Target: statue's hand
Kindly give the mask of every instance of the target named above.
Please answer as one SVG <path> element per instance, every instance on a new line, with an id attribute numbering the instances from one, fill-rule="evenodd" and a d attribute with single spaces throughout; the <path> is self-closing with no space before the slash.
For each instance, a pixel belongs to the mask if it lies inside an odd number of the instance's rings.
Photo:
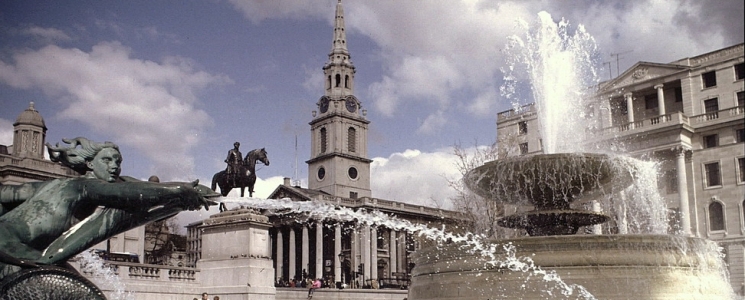
<path id="1" fill-rule="evenodd" d="M 191 183 L 193 187 L 201 197 L 201 203 L 200 207 L 203 206 L 208 211 L 210 205 L 218 205 L 218 203 L 208 198 L 213 198 L 221 196 L 220 194 L 203 185 L 198 184 L 200 180 L 196 180 Z"/>

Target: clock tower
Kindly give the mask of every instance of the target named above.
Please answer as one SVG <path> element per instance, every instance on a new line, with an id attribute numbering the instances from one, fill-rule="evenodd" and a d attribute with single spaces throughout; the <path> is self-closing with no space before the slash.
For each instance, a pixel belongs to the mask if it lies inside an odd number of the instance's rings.
<path id="1" fill-rule="evenodd" d="M 370 163 L 373 161 L 367 158 L 367 134 L 369 123 L 365 118 L 365 111 L 361 110 L 361 103 L 354 95 L 354 82 L 355 68 L 350 59 L 350 55 L 347 47 L 342 4 L 338 1 L 336 8 L 333 43 L 328 62 L 323 67 L 325 86 L 325 94 L 316 102 L 318 110 L 313 112 L 313 120 L 309 123 L 311 127 L 311 158 L 307 161 L 309 172 L 308 184 L 309 189 L 320 190 L 335 196 L 354 198 L 361 197 L 371 197 L 370 182 Z"/>

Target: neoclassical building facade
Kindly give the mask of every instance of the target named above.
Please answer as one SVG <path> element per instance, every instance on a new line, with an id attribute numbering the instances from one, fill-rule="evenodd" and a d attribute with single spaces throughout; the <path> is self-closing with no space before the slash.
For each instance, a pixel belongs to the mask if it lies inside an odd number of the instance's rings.
<path id="1" fill-rule="evenodd" d="M 733 46 L 667 63 L 638 62 L 616 78 L 600 84 L 594 96 L 584 103 L 588 127 L 575 129 L 590 132 L 585 144 L 613 146 L 634 157 L 659 162 L 658 188 L 668 207 L 671 218 L 671 233 L 707 238 L 718 242 L 724 249 L 734 290 L 741 295 L 745 294 L 745 70 L 743 43 Z M 543 152 L 540 128 L 534 105 L 528 105 L 521 110 L 509 110 L 498 114 L 497 123 L 498 140 L 503 141 L 509 155 L 525 155 Z"/>

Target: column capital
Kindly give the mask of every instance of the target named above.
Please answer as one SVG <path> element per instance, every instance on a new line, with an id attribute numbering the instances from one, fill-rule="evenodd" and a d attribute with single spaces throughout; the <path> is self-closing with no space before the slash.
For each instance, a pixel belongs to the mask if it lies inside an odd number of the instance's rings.
<path id="1" fill-rule="evenodd" d="M 690 152 L 691 154 L 692 150 L 691 147 L 683 145 L 678 145 L 671 148 L 671 150 L 678 156 L 687 156 Z"/>
<path id="2" fill-rule="evenodd" d="M 664 86 L 664 84 L 658 84 L 653 87 L 656 89 L 662 89 Z"/>
<path id="3" fill-rule="evenodd" d="M 631 92 L 626 92 L 628 93 L 624 93 L 623 95 L 625 99 L 631 98 L 633 95 L 633 93 Z"/>

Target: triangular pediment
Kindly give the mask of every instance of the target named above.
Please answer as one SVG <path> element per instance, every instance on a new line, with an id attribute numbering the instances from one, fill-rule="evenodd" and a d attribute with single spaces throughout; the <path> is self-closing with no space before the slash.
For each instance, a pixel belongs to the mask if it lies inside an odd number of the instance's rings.
<path id="1" fill-rule="evenodd" d="M 305 188 L 282 185 L 280 185 L 266 198 L 271 199 L 277 199 L 288 198 L 294 201 L 309 201 L 320 196 L 328 196 L 329 194 L 319 190 L 314 190 Z"/>
<path id="2" fill-rule="evenodd" d="M 605 82 L 602 86 L 602 90 L 608 90 L 621 88 L 627 86 L 633 85 L 647 81 L 676 74 L 688 69 L 690 67 L 674 64 L 665 64 L 646 62 L 638 62 L 615 79 Z"/>

